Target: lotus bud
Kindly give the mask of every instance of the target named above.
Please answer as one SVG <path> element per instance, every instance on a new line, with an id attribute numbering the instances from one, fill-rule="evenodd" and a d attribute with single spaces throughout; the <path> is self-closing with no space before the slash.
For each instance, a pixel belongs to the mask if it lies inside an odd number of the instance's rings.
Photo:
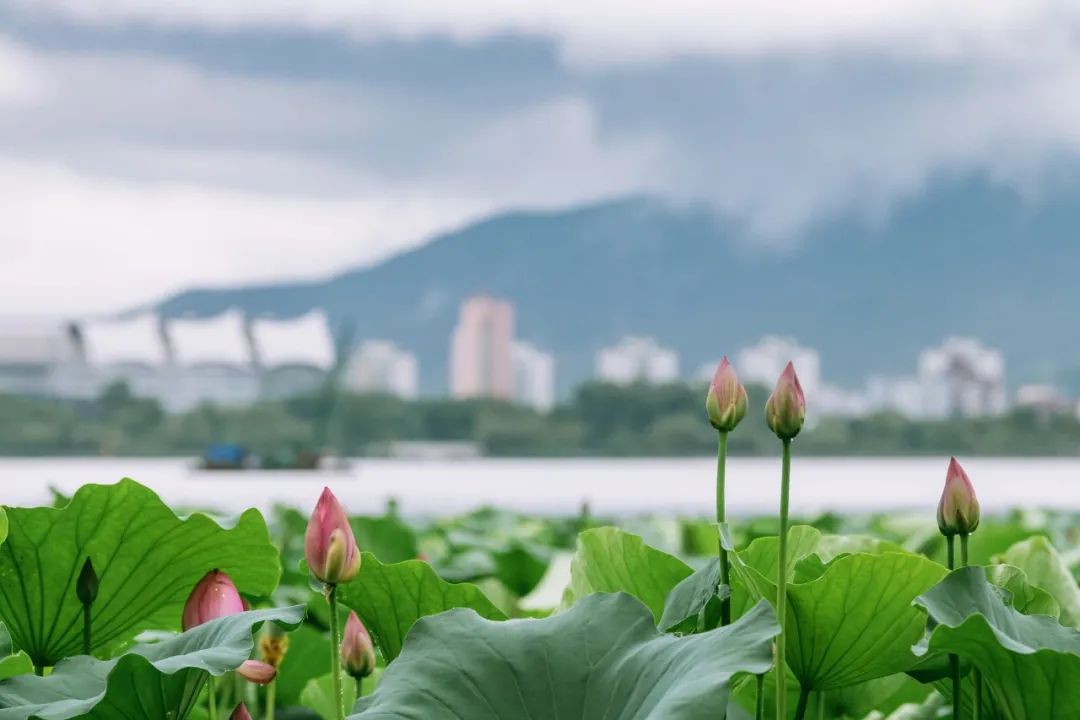
<path id="1" fill-rule="evenodd" d="M 944 487 L 938 506 L 937 517 L 939 528 L 942 534 L 948 537 L 956 535 L 966 535 L 975 531 L 980 521 L 980 508 L 973 485 L 965 471 L 954 456 L 950 462 Z"/>
<path id="2" fill-rule="evenodd" d="M 252 717 L 248 711 L 244 703 L 241 702 L 234 710 L 230 716 L 230 720 L 252 720 Z"/>
<path id="3" fill-rule="evenodd" d="M 215 569 L 203 577 L 191 593 L 184 607 L 182 619 L 182 626 L 185 631 L 214 619 L 242 612 L 244 608 L 243 602 L 234 584 L 226 573 Z"/>
<path id="4" fill-rule="evenodd" d="M 767 426 L 782 440 L 790 440 L 798 435 L 804 423 L 806 410 L 805 397 L 793 365 L 790 361 L 778 380 L 774 390 L 768 399 L 765 410 Z"/>
<path id="5" fill-rule="evenodd" d="M 247 660 L 236 669 L 237 674 L 250 682 L 261 685 L 267 684 L 275 679 L 277 672 L 276 668 L 264 662 L 253 660 Z"/>
<path id="6" fill-rule="evenodd" d="M 259 647 L 261 659 L 268 664 L 275 668 L 279 668 L 288 649 L 289 641 L 288 635 L 278 626 L 273 623 L 267 623 L 260 637 Z"/>
<path id="7" fill-rule="evenodd" d="M 84 606 L 88 606 L 93 604 L 97 598 L 99 587 L 99 580 L 90 558 L 87 557 L 82 568 L 76 584 L 76 595 L 80 602 Z"/>
<path id="8" fill-rule="evenodd" d="M 375 650 L 369 634 L 355 612 L 350 612 L 349 616 L 345 625 L 341 646 L 341 657 L 343 666 L 346 672 L 355 679 L 360 679 L 368 676 L 374 671 L 376 664 Z"/>
<path id="9" fill-rule="evenodd" d="M 324 488 L 307 526 L 305 537 L 305 555 L 310 571 L 315 578 L 329 586 L 350 581 L 359 571 L 361 559 L 359 550 L 345 512 L 329 488 Z"/>
<path id="10" fill-rule="evenodd" d="M 710 424 L 719 431 L 728 432 L 733 431 L 745 415 L 747 410 L 747 392 L 739 381 L 733 368 L 725 355 L 717 368 L 710 384 L 706 400 L 706 410 Z"/>

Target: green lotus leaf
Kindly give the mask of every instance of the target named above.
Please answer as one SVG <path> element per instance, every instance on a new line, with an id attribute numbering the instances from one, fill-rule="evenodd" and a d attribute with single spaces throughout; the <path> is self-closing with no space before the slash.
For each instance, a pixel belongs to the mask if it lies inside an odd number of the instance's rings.
<path id="1" fill-rule="evenodd" d="M 652 611 L 656 622 L 663 616 L 665 600 L 674 587 L 693 573 L 692 569 L 680 559 L 645 544 L 641 537 L 612 527 L 589 529 L 578 536 L 578 546 L 571 567 L 571 580 L 564 595 L 563 605 L 567 607 L 584 597 L 597 592 L 627 592 L 641 601 Z"/>
<path id="2" fill-rule="evenodd" d="M 1002 562 L 1016 567 L 1024 571 L 1030 584 L 1044 590 L 1054 598 L 1060 607 L 1060 619 L 1062 624 L 1074 627 L 1080 627 L 1080 589 L 1069 568 L 1059 553 L 1045 536 L 1035 536 L 1011 546 L 1001 557 Z"/>
<path id="3" fill-rule="evenodd" d="M 663 613 L 657 627 L 666 632 L 678 629 L 685 632 L 691 630 L 688 621 L 697 619 L 704 610 L 711 608 L 709 615 L 718 613 L 721 600 L 730 595 L 730 587 L 720 584 L 720 566 L 718 558 L 714 558 L 683 580 L 671 590 L 666 599 Z M 711 629 L 713 623 L 708 623 L 706 629 Z"/>
<path id="4" fill-rule="evenodd" d="M 261 622 L 272 621 L 291 629 L 304 619 L 305 607 L 301 606 L 252 611 L 219 618 L 157 643 L 134 646 L 118 658 L 102 660 L 87 656 L 78 656 L 60 662 L 48 676 L 25 675 L 0 681 L 0 720 L 68 720 L 73 718 L 100 720 L 183 720 L 191 712 L 208 677 L 221 675 L 238 667 L 249 658 L 253 648 L 252 632 Z"/>
<path id="5" fill-rule="evenodd" d="M 354 580 L 338 587 L 338 598 L 347 606 L 355 610 L 388 663 L 397 657 L 407 634 L 418 619 L 456 608 L 470 608 L 487 619 L 502 620 L 506 617 L 475 585 L 464 583 L 449 583 L 439 577 L 431 566 L 419 559 L 383 565 L 373 554 L 363 552 L 360 573 Z"/>
<path id="6" fill-rule="evenodd" d="M 353 720 L 462 720 L 519 720 L 523 718 L 558 718 L 562 720 L 645 720 L 713 720 L 727 706 L 731 677 L 738 672 L 762 673 L 771 666 L 771 642 L 780 629 L 768 604 L 762 602 L 734 625 L 683 638 L 658 632 L 651 609 L 626 593 L 585 596 L 565 613 L 539 620 L 486 621 L 468 610 L 456 610 L 418 622 L 397 661 L 387 668 L 374 694 L 359 701 Z"/>
<path id="7" fill-rule="evenodd" d="M 1060 614 L 1060 606 L 1053 596 L 1041 588 L 1033 585 L 1024 571 L 1011 565 L 1000 564 L 986 567 L 987 579 L 996 586 L 1006 589 L 1009 593 L 1012 607 L 1025 614 L 1034 615 L 1043 615 L 1058 618 Z"/>
<path id="8" fill-rule="evenodd" d="M 300 701 L 303 705 L 313 711 L 323 720 L 336 720 L 339 711 L 337 698 L 333 694 L 333 678 L 331 672 L 315 678 L 310 679 L 306 684 L 300 696 Z M 352 707 L 356 699 L 356 688 L 355 681 L 345 678 L 342 684 L 342 691 L 345 707 Z"/>
<path id="9" fill-rule="evenodd" d="M 7 508 L 10 535 L 0 548 L 0 614 L 14 641 L 39 666 L 49 666 L 82 650 L 82 609 L 75 593 L 75 583 L 87 556 L 92 560 L 101 584 L 92 610 L 93 650 L 100 655 L 144 629 L 178 629 L 184 603 L 194 586 L 208 572 L 216 568 L 226 571 L 243 594 L 266 596 L 276 587 L 280 573 L 278 554 L 269 537 L 265 522 L 256 509 L 243 514 L 234 528 L 223 529 L 205 515 L 197 514 L 181 521 L 151 490 L 127 478 L 114 485 L 84 485 L 64 508 Z"/>
<path id="10" fill-rule="evenodd" d="M 982 568 L 969 567 L 954 571 L 914 601 L 926 610 L 936 624 L 927 641 L 916 646 L 916 653 L 957 654 L 981 672 L 991 700 L 999 715 L 1010 720 L 1064 720 L 1080 717 L 1080 632 L 1063 626 L 1052 618 L 1040 615 L 1025 615 L 1006 603 L 1002 591 L 989 583 Z"/>
<path id="11" fill-rule="evenodd" d="M 918 660 L 910 650 L 923 634 L 926 626 L 925 614 L 911 602 L 940 580 L 946 572 L 942 566 L 921 556 L 905 553 L 888 552 L 876 555 L 859 553 L 837 557 L 817 580 L 788 586 L 788 642 L 787 661 L 802 687 L 817 691 L 837 689 L 906 670 Z"/>

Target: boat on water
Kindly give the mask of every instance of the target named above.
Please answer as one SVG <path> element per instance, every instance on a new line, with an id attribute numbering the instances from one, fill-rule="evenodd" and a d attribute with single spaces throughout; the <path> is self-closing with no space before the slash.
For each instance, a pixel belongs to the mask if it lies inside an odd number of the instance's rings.
<path id="1" fill-rule="evenodd" d="M 260 456 L 252 452 L 243 445 L 231 443 L 216 443 L 207 448 L 197 462 L 197 469 L 205 471 L 236 471 L 255 470 L 264 471 L 273 470 L 296 471 L 340 470 L 348 468 L 348 461 L 343 458 L 336 457 L 330 453 L 303 448 L 298 448 Z"/>
<path id="2" fill-rule="evenodd" d="M 207 447 L 197 462 L 198 469 L 208 471 L 278 470 L 295 471 L 341 470 L 349 468 L 348 460 L 326 450 L 316 449 L 326 447 L 328 435 L 328 426 L 341 392 L 341 379 L 355 330 L 355 325 L 349 325 L 343 335 L 338 339 L 334 364 L 314 397 L 313 442 L 309 444 L 278 448 L 259 456 L 243 444 L 230 442 L 218 442 Z"/>

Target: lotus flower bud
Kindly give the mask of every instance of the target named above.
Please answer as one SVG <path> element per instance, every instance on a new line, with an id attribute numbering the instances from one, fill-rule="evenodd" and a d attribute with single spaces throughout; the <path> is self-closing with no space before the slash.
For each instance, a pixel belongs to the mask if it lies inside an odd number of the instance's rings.
<path id="1" fill-rule="evenodd" d="M 230 716 L 230 720 L 252 720 L 252 717 L 248 711 L 244 703 L 241 702 L 234 710 Z"/>
<path id="2" fill-rule="evenodd" d="M 237 674 L 250 682 L 261 685 L 267 684 L 275 679 L 277 673 L 276 669 L 267 663 L 255 660 L 247 660 L 236 669 Z"/>
<path id="3" fill-rule="evenodd" d="M 189 596 L 183 611 L 182 626 L 185 631 L 214 619 L 244 611 L 243 602 L 235 586 L 227 574 L 219 570 L 213 570 L 203 577 Z"/>
<path id="4" fill-rule="evenodd" d="M 361 557 L 345 512 L 329 488 L 324 488 L 307 526 L 305 537 L 305 557 L 311 573 L 318 580 L 328 585 L 333 585 L 350 581 L 359 573 Z"/>
<path id="5" fill-rule="evenodd" d="M 720 432 L 728 432 L 733 431 L 745 415 L 747 410 L 747 392 L 739 381 L 733 368 L 725 355 L 717 368 L 710 384 L 706 400 L 706 412 L 711 425 Z"/>
<path id="6" fill-rule="evenodd" d="M 942 534 L 948 537 L 955 535 L 966 535 L 975 531 L 980 521 L 980 508 L 973 485 L 965 471 L 954 457 L 950 462 L 944 487 L 938 506 L 937 517 L 939 528 Z"/>
<path id="7" fill-rule="evenodd" d="M 765 410 L 767 426 L 782 440 L 790 440 L 798 435 L 804 423 L 806 410 L 805 397 L 793 365 L 790 361 L 778 380 L 774 390 L 767 401 Z"/>
<path id="8" fill-rule="evenodd" d="M 80 602 L 84 606 L 88 606 L 93 604 L 97 598 L 99 587 L 99 580 L 90 558 L 87 557 L 82 568 L 76 584 L 76 595 Z"/>
<path id="9" fill-rule="evenodd" d="M 376 664 L 375 650 L 369 634 L 355 612 L 351 612 L 345 625 L 341 645 L 341 657 L 343 666 L 346 672 L 355 679 L 360 679 L 368 676 L 374 671 Z"/>
<path id="10" fill-rule="evenodd" d="M 273 623 L 266 623 L 260 637 L 259 646 L 261 659 L 268 664 L 275 668 L 279 668 L 288 649 L 289 641 L 288 635 L 278 626 Z"/>

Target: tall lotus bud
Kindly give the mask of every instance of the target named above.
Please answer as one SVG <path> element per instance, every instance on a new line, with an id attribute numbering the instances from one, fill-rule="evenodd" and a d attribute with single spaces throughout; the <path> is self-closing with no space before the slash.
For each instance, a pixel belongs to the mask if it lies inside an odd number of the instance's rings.
<path id="1" fill-rule="evenodd" d="M 804 423 L 806 410 L 805 397 L 793 365 L 790 361 L 778 380 L 774 390 L 768 399 L 765 410 L 767 425 L 781 440 L 790 440 L 797 436 Z"/>
<path id="2" fill-rule="evenodd" d="M 253 660 L 246 660 L 240 667 L 236 669 L 237 674 L 250 682 L 261 685 L 267 684 L 275 679 L 277 672 L 276 668 L 264 662 Z"/>
<path id="3" fill-rule="evenodd" d="M 345 512 L 329 488 L 325 488 L 309 520 L 305 536 L 305 556 L 312 575 L 327 586 L 347 582 L 354 578 L 359 571 L 361 559 L 359 550 Z"/>
<path id="4" fill-rule="evenodd" d="M 183 611 L 182 626 L 185 631 L 214 619 L 244 611 L 244 604 L 234 584 L 226 573 L 215 569 L 203 577 L 189 596 Z"/>
<path id="5" fill-rule="evenodd" d="M 252 717 L 248 711 L 244 703 L 241 702 L 234 710 L 230 716 L 230 720 L 252 720 Z"/>
<path id="6" fill-rule="evenodd" d="M 87 557 L 82 568 L 76 584 L 76 595 L 80 602 L 84 606 L 88 606 L 93 604 L 97 598 L 99 587 L 99 580 L 90 558 Z"/>
<path id="7" fill-rule="evenodd" d="M 357 680 L 369 676 L 375 669 L 376 661 L 375 651 L 369 634 L 355 612 L 351 612 L 345 625 L 341 646 L 341 657 L 344 669 L 351 676 Z"/>
<path id="8" fill-rule="evenodd" d="M 274 623 L 267 623 L 260 637 L 259 646 L 261 660 L 275 668 L 279 668 L 288 649 L 289 641 L 288 635 Z"/>
<path id="9" fill-rule="evenodd" d="M 975 531 L 980 521 L 980 508 L 973 485 L 968 476 L 954 456 L 950 462 L 944 487 L 938 506 L 937 517 L 939 528 L 942 534 L 948 537 L 955 535 L 966 535 Z"/>
<path id="10" fill-rule="evenodd" d="M 733 431 L 745 415 L 747 410 L 747 392 L 739 381 L 733 368 L 725 355 L 720 363 L 711 381 L 706 400 L 706 411 L 711 425 L 720 432 L 728 432 Z"/>

